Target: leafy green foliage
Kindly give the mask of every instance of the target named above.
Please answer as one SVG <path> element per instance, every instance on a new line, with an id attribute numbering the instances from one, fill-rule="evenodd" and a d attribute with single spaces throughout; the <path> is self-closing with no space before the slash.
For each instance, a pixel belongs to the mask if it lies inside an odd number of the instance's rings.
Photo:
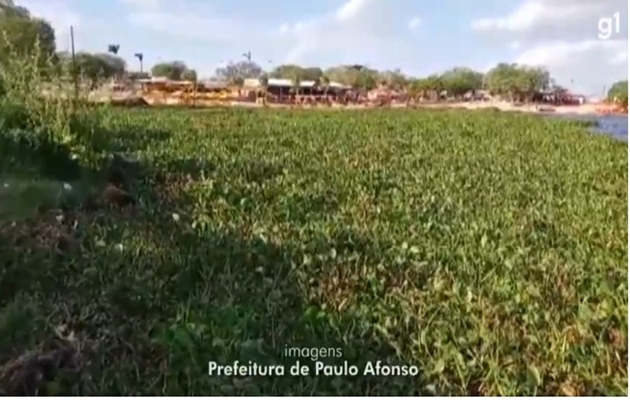
<path id="1" fill-rule="evenodd" d="M 468 68 L 455 68 L 442 74 L 441 81 L 444 89 L 454 96 L 459 97 L 469 92 L 482 89 L 483 83 L 483 74 L 472 70 Z"/>
<path id="2" fill-rule="evenodd" d="M 161 63 L 154 65 L 151 71 L 152 76 L 159 77 L 164 77 L 172 80 L 197 81 L 197 73 L 195 70 L 187 68 L 186 64 L 180 61 L 169 62 Z"/>
<path id="3" fill-rule="evenodd" d="M 100 82 L 104 80 L 123 75 L 126 69 L 126 64 L 124 60 L 116 55 L 105 53 L 98 53 L 94 54 L 85 52 L 80 52 L 75 55 L 75 61 L 78 75 L 85 79 L 94 87 Z M 70 76 L 72 69 L 72 59 L 70 54 L 61 52 L 58 56 L 61 66 L 61 71 L 64 71 L 65 76 Z"/>
<path id="4" fill-rule="evenodd" d="M 418 394 L 463 395 L 627 395 L 627 145 L 590 134 L 580 124 L 507 114 L 462 112 L 374 111 L 352 113 L 227 110 L 205 112 L 89 109 L 76 98 L 71 103 L 60 79 L 42 80 L 42 71 L 54 65 L 38 63 L 50 50 L 38 46 L 4 60 L 0 74 L 4 89 L 0 110 L 0 395 L 16 382 L 6 371 L 27 353 L 42 353 L 62 335 L 73 349 L 73 369 L 46 355 L 60 372 L 44 386 L 50 394 L 163 394 L 399 395 Z M 329 365 L 343 361 L 360 366 L 376 361 L 418 366 L 421 373 L 415 377 L 259 377 L 240 379 L 207 375 L 207 362 L 285 364 L 296 362 L 281 354 L 285 347 L 342 348 L 343 358 L 324 359 Z M 125 210 L 88 207 L 88 193 L 98 178 L 63 184 L 87 176 L 98 159 L 123 149 L 142 161 L 124 164 L 147 167 L 132 189 L 139 206 Z M 368 68 L 347 68 L 356 84 L 366 87 L 378 81 Z M 85 56 L 84 72 L 100 70 Z M 430 86 L 441 87 L 449 81 L 436 76 Z"/>
<path id="5" fill-rule="evenodd" d="M 608 92 L 607 97 L 609 101 L 614 101 L 621 105 L 627 110 L 628 106 L 628 81 L 626 80 L 624 81 L 619 81 L 612 85 Z"/>
<path id="6" fill-rule="evenodd" d="M 27 348 L 50 339 L 51 326 L 72 325 L 86 361 L 78 378 L 57 385 L 57 394 L 345 394 L 531 395 L 535 394 L 622 395 L 627 393 L 627 145 L 588 133 L 583 125 L 528 116 L 491 113 L 392 110 L 359 112 L 256 110 L 185 111 L 177 110 L 113 110 L 98 122 L 108 132 L 104 148 L 125 148 L 149 167 L 136 190 L 140 205 L 138 210 L 65 213 L 62 225 L 53 220 L 49 225 L 70 230 L 77 246 L 58 254 L 27 241 L 16 246 L 14 239 L 25 226 L 0 226 L 0 321 L 27 321 L 33 325 L 0 324 L 0 343 L 16 343 L 0 354 L 0 363 Z M 370 361 L 417 365 L 422 373 L 416 377 L 258 377 L 239 379 L 206 375 L 208 360 L 224 363 L 255 361 L 266 364 L 295 362 L 282 357 L 283 346 L 342 348 L 344 361 L 361 366 Z M 15 342 L 19 332 L 28 332 L 27 341 Z"/>
<path id="7" fill-rule="evenodd" d="M 359 68 L 355 68 L 344 66 L 329 68 L 325 71 L 325 75 L 332 81 L 341 83 L 350 86 L 367 90 L 371 90 L 375 88 L 382 79 L 380 79 L 378 71 L 365 67 Z"/>
<path id="8" fill-rule="evenodd" d="M 321 68 L 315 67 L 303 67 L 298 65 L 290 64 L 285 64 L 277 67 L 268 74 L 272 78 L 293 79 L 297 76 L 299 80 L 305 81 L 307 80 L 316 81 L 320 80 L 324 74 Z"/>
<path id="9" fill-rule="evenodd" d="M 488 72 L 486 77 L 487 87 L 490 92 L 511 98 L 518 98 L 522 100 L 530 99 L 537 92 L 551 88 L 552 82 L 549 73 L 546 69 L 524 66 L 513 64 L 500 63 L 495 68 Z"/>
<path id="10" fill-rule="evenodd" d="M 0 12 L 0 67 L 8 62 L 9 57 L 19 57 L 30 58 L 37 54 L 38 60 L 38 66 L 42 67 L 55 52 L 55 37 L 54 30 L 48 22 L 40 19 L 31 17 L 30 13 L 26 9 L 19 7 L 5 7 Z"/>
<path id="11" fill-rule="evenodd" d="M 194 70 L 190 69 L 186 69 L 182 74 L 181 79 L 185 81 L 189 81 L 193 82 L 197 81 L 197 72 Z"/>
<path id="12" fill-rule="evenodd" d="M 186 72 L 187 68 L 186 64 L 180 61 L 169 62 L 161 63 L 154 65 L 151 70 L 152 76 L 159 77 L 165 77 L 171 80 L 182 80 L 182 75 Z"/>
<path id="13" fill-rule="evenodd" d="M 231 83 L 239 85 L 243 83 L 244 79 L 255 79 L 260 77 L 264 72 L 261 66 L 250 60 L 245 60 L 247 61 L 231 62 L 224 66 L 218 68 L 215 72 L 215 76 L 220 79 Z"/>

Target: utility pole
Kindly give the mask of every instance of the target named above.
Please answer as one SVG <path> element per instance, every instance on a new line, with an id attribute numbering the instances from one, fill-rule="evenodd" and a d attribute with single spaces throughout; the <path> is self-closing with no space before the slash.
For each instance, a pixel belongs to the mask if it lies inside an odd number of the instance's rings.
<path id="1" fill-rule="evenodd" d="M 249 51 L 247 52 L 242 54 L 244 58 L 245 57 L 249 63 L 250 61 L 251 63 L 251 51 Z"/>

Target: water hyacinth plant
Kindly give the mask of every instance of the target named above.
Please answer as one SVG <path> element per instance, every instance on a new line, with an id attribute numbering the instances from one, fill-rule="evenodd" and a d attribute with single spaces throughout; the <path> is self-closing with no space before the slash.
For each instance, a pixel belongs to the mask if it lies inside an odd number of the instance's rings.
<path id="1" fill-rule="evenodd" d="M 131 184 L 118 186 L 137 201 L 133 207 L 106 203 L 113 186 L 96 194 L 97 207 L 67 206 L 61 222 L 45 212 L 35 220 L 55 230 L 37 230 L 39 242 L 30 241 L 24 226 L 4 226 L 0 286 L 3 292 L 0 317 L 14 322 L 0 324 L 5 361 L 56 337 L 52 326 L 71 326 L 80 362 L 73 379 L 52 385 L 59 393 L 174 394 L 476 394 L 495 395 L 554 394 L 624 394 L 627 386 L 627 146 L 611 139 L 590 135 L 582 124 L 498 113 L 387 110 L 367 112 L 242 110 L 103 110 L 99 128 L 110 133 L 99 147 L 114 153 L 123 149 L 143 166 Z M 418 376 L 340 376 L 208 377 L 208 361 L 292 365 L 296 360 L 283 357 L 283 346 L 341 348 L 343 357 L 325 359 L 330 364 L 347 362 L 360 367 L 370 361 L 419 367 Z M 18 333 L 29 339 L 15 342 Z"/>
<path id="2" fill-rule="evenodd" d="M 225 109 L 221 110 L 138 110 L 88 106 L 66 83 L 42 72 L 55 62 L 35 55 L 0 60 L 0 337 L 0 394 L 172 395 L 627 395 L 627 264 L 627 144 L 591 134 L 583 124 L 511 114 L 457 111 L 379 110 L 353 112 Z M 287 366 L 284 376 L 209 376 L 208 362 Z M 324 365 L 357 366 L 358 375 L 316 375 L 312 348 Z M 414 375 L 365 374 L 367 365 L 414 367 Z M 291 376 L 289 367 L 299 361 L 313 369 L 303 376 Z M 52 82 L 60 89 L 50 96 Z"/>

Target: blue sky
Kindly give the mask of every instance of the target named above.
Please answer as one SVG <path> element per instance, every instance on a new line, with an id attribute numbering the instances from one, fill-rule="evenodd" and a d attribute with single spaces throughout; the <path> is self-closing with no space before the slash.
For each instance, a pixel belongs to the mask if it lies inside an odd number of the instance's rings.
<path id="1" fill-rule="evenodd" d="M 68 27 L 74 25 L 77 50 L 105 51 L 110 43 L 120 44 L 120 55 L 126 59 L 131 69 L 138 69 L 133 53 L 144 53 L 146 68 L 159 61 L 181 60 L 197 70 L 201 76 L 210 76 L 221 63 L 242 59 L 242 52 L 251 51 L 253 59 L 266 68 L 288 62 L 325 67 L 346 63 L 358 63 L 381 69 L 400 69 L 405 73 L 422 76 L 457 66 L 486 70 L 501 61 L 547 66 L 559 82 L 590 95 L 601 93 L 603 86 L 627 77 L 628 29 L 628 2 L 623 0 L 318 0 L 307 2 L 279 0 L 16 0 L 17 4 L 25 6 L 35 14 L 49 20 L 56 29 L 59 49 L 69 48 Z M 619 32 L 614 30 L 608 40 L 598 39 L 598 19 L 614 16 L 619 11 Z"/>

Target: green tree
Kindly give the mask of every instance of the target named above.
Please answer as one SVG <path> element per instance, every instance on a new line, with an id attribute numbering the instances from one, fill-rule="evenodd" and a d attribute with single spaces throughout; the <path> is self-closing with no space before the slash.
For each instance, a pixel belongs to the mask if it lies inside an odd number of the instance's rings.
<path id="1" fill-rule="evenodd" d="M 357 65 L 355 66 L 346 66 L 342 65 L 342 66 L 333 67 L 326 70 L 324 74 L 330 81 L 337 82 L 355 88 L 360 88 L 368 90 L 374 89 L 380 79 L 380 75 L 378 71 L 362 66 Z"/>
<path id="2" fill-rule="evenodd" d="M 379 75 L 377 71 L 367 69 L 363 69 L 359 71 L 356 71 L 356 75 L 355 82 L 353 87 L 363 89 L 364 91 L 368 91 L 372 90 L 377 87 Z"/>
<path id="3" fill-rule="evenodd" d="M 431 79 L 427 77 L 428 78 L 418 78 L 409 80 L 407 86 L 407 92 L 410 98 L 416 99 L 426 99 L 431 91 L 435 92 L 437 98 L 438 91 L 435 87 L 434 83 Z"/>
<path id="4" fill-rule="evenodd" d="M 150 78 L 150 77 L 149 73 L 142 71 L 129 71 L 127 74 L 128 79 L 133 80 L 146 79 Z"/>
<path id="5" fill-rule="evenodd" d="M 49 60 L 54 58 L 56 47 L 55 34 L 53 29 L 49 23 L 41 19 L 33 18 L 25 8 L 19 7 L 11 7 L 9 3 L 0 9 L 0 63 L 5 62 L 13 55 L 20 57 L 29 57 L 38 56 L 40 65 L 42 66 L 47 65 Z"/>
<path id="6" fill-rule="evenodd" d="M 270 74 L 271 78 L 289 79 L 293 79 L 297 75 L 303 81 L 317 81 L 321 79 L 324 74 L 321 68 L 315 67 L 303 67 L 298 65 L 292 64 L 285 64 L 276 67 Z"/>
<path id="7" fill-rule="evenodd" d="M 317 81 L 321 81 L 322 78 L 324 74 L 322 69 L 318 67 L 306 67 L 308 68 L 303 68 L 302 75 L 302 79 L 305 80 Z"/>
<path id="8" fill-rule="evenodd" d="M 72 57 L 70 53 L 66 51 L 57 52 L 54 57 L 56 61 L 55 68 L 55 74 L 59 76 L 69 76 L 72 72 Z"/>
<path id="9" fill-rule="evenodd" d="M 95 88 L 101 79 L 111 78 L 110 70 L 110 66 L 108 65 L 103 57 L 99 57 L 87 52 L 80 52 L 75 55 L 75 61 L 78 74 L 89 82 L 91 87 Z M 64 63 L 68 64 L 72 62 L 70 58 L 64 58 Z"/>
<path id="10" fill-rule="evenodd" d="M 181 61 L 173 61 L 171 62 L 166 62 L 157 64 L 152 67 L 151 72 L 154 77 L 165 77 L 171 80 L 177 81 L 182 80 L 182 77 L 185 71 L 188 69 L 185 63 Z"/>
<path id="11" fill-rule="evenodd" d="M 95 54 L 84 52 L 80 52 L 75 55 L 75 61 L 78 75 L 87 80 L 94 89 L 101 81 L 124 75 L 126 68 L 126 63 L 122 58 L 106 53 Z M 62 74 L 69 74 L 72 66 L 72 59 L 70 53 L 65 52 L 57 54 L 58 64 L 58 72 Z"/>
<path id="12" fill-rule="evenodd" d="M 0 9 L 6 8 L 10 8 L 15 7 L 14 1 L 12 0 L 0 0 Z"/>
<path id="13" fill-rule="evenodd" d="M 414 79 L 411 79 L 408 85 L 413 96 L 421 98 L 426 99 L 438 100 L 441 93 L 445 88 L 445 86 L 442 75 L 434 74 L 427 77 Z"/>
<path id="14" fill-rule="evenodd" d="M 263 73 L 263 69 L 256 63 L 250 60 L 246 60 L 235 63 L 231 63 L 216 69 L 215 76 L 219 79 L 237 85 L 241 85 L 245 79 L 258 79 Z"/>
<path id="15" fill-rule="evenodd" d="M 458 98 L 470 92 L 474 92 L 479 90 L 482 88 L 483 80 L 483 74 L 466 67 L 457 67 L 446 72 L 441 75 L 441 80 L 443 84 L 443 89 L 447 91 L 450 94 Z"/>
<path id="16" fill-rule="evenodd" d="M 126 69 L 126 62 L 120 57 L 112 54 L 106 53 L 99 53 L 93 55 L 102 62 L 102 66 L 105 77 L 110 78 L 115 77 L 119 77 L 123 75 Z"/>
<path id="17" fill-rule="evenodd" d="M 440 94 L 444 89 L 445 91 L 445 86 L 443 80 L 441 76 L 437 74 L 434 74 L 427 77 L 425 83 L 426 87 L 428 91 L 435 92 L 437 98 Z"/>
<path id="18" fill-rule="evenodd" d="M 531 100 L 533 96 L 536 92 L 548 89 L 552 86 L 552 80 L 549 73 L 545 68 L 525 66 L 514 64 L 501 63 L 486 74 L 486 85 L 489 91 L 494 95 L 498 95 L 513 100 Z"/>
<path id="19" fill-rule="evenodd" d="M 332 81 L 341 83 L 346 84 L 345 73 L 345 69 L 342 67 L 333 67 L 324 71 L 324 76 L 326 76 L 332 83 Z"/>
<path id="20" fill-rule="evenodd" d="M 283 64 L 285 65 L 280 65 L 276 67 L 269 73 L 269 77 L 276 79 L 291 79 L 302 70 L 298 65 L 288 64 Z"/>
<path id="21" fill-rule="evenodd" d="M 628 107 L 628 80 L 620 81 L 613 84 L 608 91 L 607 95 L 607 99 L 610 101 L 620 105 L 627 111 Z"/>
<path id="22" fill-rule="evenodd" d="M 380 73 L 376 72 L 378 77 L 377 79 L 386 85 L 391 89 L 399 91 L 407 87 L 409 79 L 398 69 L 391 71 L 387 71 Z"/>
<path id="23" fill-rule="evenodd" d="M 197 72 L 193 69 L 187 69 L 182 73 L 181 78 L 181 79 L 185 81 L 196 82 L 197 80 Z"/>
<path id="24" fill-rule="evenodd" d="M 493 95 L 497 95 L 512 98 L 516 92 L 515 79 L 517 75 L 517 65 L 515 64 L 500 63 L 486 74 L 486 85 L 488 89 Z"/>
<path id="25" fill-rule="evenodd" d="M 627 96 L 628 92 L 628 82 L 629 81 L 625 80 L 624 81 L 620 81 L 616 82 L 612 85 L 608 91 L 607 96 L 608 100 L 612 101 L 616 98 L 622 97 L 623 96 Z"/>

